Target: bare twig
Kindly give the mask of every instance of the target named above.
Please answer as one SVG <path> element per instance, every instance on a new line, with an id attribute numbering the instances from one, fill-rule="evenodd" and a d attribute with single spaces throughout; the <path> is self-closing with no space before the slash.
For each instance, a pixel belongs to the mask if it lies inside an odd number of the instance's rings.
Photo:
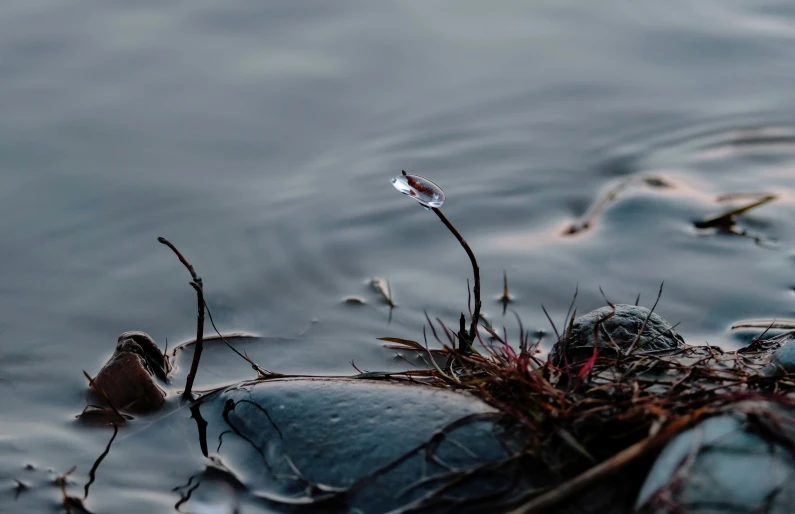
<path id="1" fill-rule="evenodd" d="M 74 499 L 68 495 L 67 491 L 68 477 L 76 470 L 76 466 L 72 466 L 66 473 L 56 476 L 55 483 L 60 489 L 62 497 L 62 504 L 67 514 L 72 514 L 72 506 L 74 506 Z"/>
<path id="2" fill-rule="evenodd" d="M 104 451 L 97 459 L 94 463 L 89 473 L 89 481 L 84 487 L 84 500 L 88 498 L 89 490 L 90 486 L 94 483 L 95 479 L 96 471 L 103 460 L 106 457 L 110 450 L 111 446 L 115 439 L 118 433 L 118 425 L 115 423 L 113 423 L 114 432 L 109 441 Z"/>
<path id="3" fill-rule="evenodd" d="M 192 361 L 189 373 L 186 379 L 185 389 L 182 396 L 186 398 L 191 398 L 192 387 L 195 379 L 203 348 L 204 319 L 205 305 L 203 294 L 203 284 L 202 280 L 196 273 L 193 267 L 173 244 L 164 237 L 158 237 L 159 242 L 169 247 L 176 255 L 180 261 L 188 270 L 193 280 L 189 283 L 197 293 L 197 329 L 196 344 Z"/>

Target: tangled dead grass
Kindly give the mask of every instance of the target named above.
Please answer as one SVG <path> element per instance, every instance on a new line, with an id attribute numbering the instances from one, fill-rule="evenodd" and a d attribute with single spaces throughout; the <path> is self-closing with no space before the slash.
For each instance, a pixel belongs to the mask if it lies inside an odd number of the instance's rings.
<path id="1" fill-rule="evenodd" d="M 386 338 L 391 347 L 426 352 L 431 366 L 427 373 L 412 373 L 405 378 L 439 387 L 450 387 L 469 391 L 525 427 L 525 455 L 548 472 L 549 488 L 525 499 L 514 512 L 545 512 L 563 505 L 575 495 L 584 492 L 642 459 L 650 457 L 678 433 L 702 419 L 736 409 L 741 402 L 762 401 L 795 406 L 795 401 L 787 394 L 795 391 L 795 376 L 765 374 L 771 353 L 794 335 L 791 331 L 765 340 L 763 334 L 744 349 L 728 352 L 712 346 L 691 346 L 659 354 L 594 351 L 588 359 L 557 364 L 539 357 L 538 342 L 530 342 L 530 334 L 522 329 L 517 348 L 508 343 L 506 335 L 484 326 L 489 336 L 478 351 L 456 347 L 456 334 L 437 319 L 440 331 L 428 317 L 431 333 L 444 349 L 433 351 L 414 341 Z M 788 420 L 780 419 L 771 413 L 765 425 L 770 431 L 769 435 L 795 449 L 795 442 L 786 437 Z M 568 336 L 558 335 L 557 346 L 565 348 Z M 446 336 L 447 342 L 438 337 L 439 332 Z"/>

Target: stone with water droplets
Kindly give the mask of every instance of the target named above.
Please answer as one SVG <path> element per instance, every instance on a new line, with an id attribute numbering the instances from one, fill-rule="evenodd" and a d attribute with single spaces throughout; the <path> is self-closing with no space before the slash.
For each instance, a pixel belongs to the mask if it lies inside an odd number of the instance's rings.
<path id="1" fill-rule="evenodd" d="M 407 174 L 399 176 L 391 179 L 392 184 L 398 191 L 415 199 L 427 209 L 440 207 L 444 204 L 445 196 L 444 191 L 436 184 L 426 178 L 420 176 Z"/>

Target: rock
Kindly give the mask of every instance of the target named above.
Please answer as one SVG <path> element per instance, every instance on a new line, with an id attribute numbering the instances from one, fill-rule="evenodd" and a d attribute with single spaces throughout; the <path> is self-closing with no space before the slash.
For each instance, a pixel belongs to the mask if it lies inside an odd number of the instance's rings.
<path id="1" fill-rule="evenodd" d="M 140 412 L 157 410 L 165 403 L 165 392 L 156 384 L 156 377 L 166 381 L 167 367 L 165 359 L 152 338 L 144 332 L 132 331 L 123 333 L 119 336 L 115 352 L 92 381 L 91 387 L 100 398 L 119 411 Z"/>
<path id="2" fill-rule="evenodd" d="M 790 337 L 786 342 L 773 353 L 769 365 L 764 368 L 763 373 L 770 375 L 783 375 L 795 373 L 795 338 Z"/>
<path id="3" fill-rule="evenodd" d="M 735 412 L 707 419 L 695 427 L 680 434 L 664 448 L 647 477 L 638 497 L 636 506 L 641 512 L 659 514 L 671 512 L 683 512 L 689 514 L 715 514 L 723 512 L 785 514 L 795 512 L 795 461 L 790 447 L 780 444 L 769 429 L 773 419 L 782 419 L 790 429 L 777 432 L 790 438 L 795 434 L 791 428 L 795 418 L 792 413 L 774 405 L 759 402 L 745 405 Z"/>
<path id="4" fill-rule="evenodd" d="M 232 483 L 239 482 L 270 511 L 291 511 L 296 506 L 304 506 L 311 512 L 391 512 L 405 507 L 412 512 L 438 512 L 442 507 L 457 512 L 502 512 L 509 502 L 528 489 L 532 466 L 521 455 L 522 444 L 517 430 L 496 411 L 470 395 L 430 387 L 350 379 L 277 379 L 241 384 L 200 405 L 201 418 L 208 420 L 206 447 L 218 448 L 218 455 L 209 457 L 235 473 Z"/>
<path id="5" fill-rule="evenodd" d="M 575 319 L 569 337 L 565 341 L 566 355 L 569 362 L 577 362 L 591 357 L 594 344 L 594 337 L 597 324 L 601 323 L 598 342 L 599 348 L 628 350 L 640 332 L 640 336 L 633 351 L 647 353 L 673 351 L 685 347 L 685 342 L 667 321 L 658 315 L 650 312 L 647 308 L 631 305 L 617 304 L 614 312 L 610 306 L 602 307 Z M 557 366 L 563 364 L 563 350 L 564 342 L 560 341 L 554 345 L 550 354 L 551 362 Z"/>

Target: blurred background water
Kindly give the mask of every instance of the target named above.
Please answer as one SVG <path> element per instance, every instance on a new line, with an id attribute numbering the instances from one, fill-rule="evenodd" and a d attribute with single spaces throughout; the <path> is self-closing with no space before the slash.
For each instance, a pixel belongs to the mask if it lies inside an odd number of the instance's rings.
<path id="1" fill-rule="evenodd" d="M 516 328 L 514 317 L 501 318 L 502 273 L 507 270 L 514 308 L 530 329 L 549 329 L 541 304 L 561 323 L 576 286 L 579 313 L 603 305 L 599 285 L 613 302 L 652 304 L 662 281 L 666 286 L 658 309 L 690 343 L 736 348 L 748 339 L 729 330 L 733 323 L 752 318 L 792 318 L 795 302 L 795 5 L 782 0 L 472 2 L 468 1 L 187 1 L 6 0 L 0 7 L 0 425 L 1 478 L 8 485 L 0 503 L 15 506 L 13 481 L 28 463 L 62 472 L 75 463 L 74 450 L 96 457 L 108 434 L 87 435 L 72 420 L 85 404 L 83 368 L 93 375 L 111 353 L 119 332 L 142 329 L 171 346 L 192 337 L 196 302 L 185 271 L 156 237 L 170 237 L 203 275 L 208 302 L 222 331 L 244 330 L 266 337 L 244 348 L 262 366 L 285 373 L 352 374 L 351 359 L 362 369 L 399 369 L 407 364 L 374 338 L 384 336 L 420 338 L 425 310 L 453 324 L 467 303 L 468 258 L 435 216 L 394 191 L 388 180 L 404 169 L 436 181 L 448 194 L 444 209 L 480 258 L 485 311 L 495 324 Z M 735 235 L 695 229 L 693 224 L 748 200 L 719 201 L 722 194 L 775 193 L 776 200 L 739 218 Z M 206 386 L 252 375 L 245 362 L 204 360 L 198 381 Z M 389 280 L 398 307 L 391 313 L 367 283 L 372 276 Z M 591 218 L 590 229 L 566 236 L 567 226 Z M 599 200 L 623 185 L 614 200 L 599 208 Z M 362 298 L 364 306 L 344 302 L 350 295 Z M 172 497 L 151 502 L 171 509 Z"/>

